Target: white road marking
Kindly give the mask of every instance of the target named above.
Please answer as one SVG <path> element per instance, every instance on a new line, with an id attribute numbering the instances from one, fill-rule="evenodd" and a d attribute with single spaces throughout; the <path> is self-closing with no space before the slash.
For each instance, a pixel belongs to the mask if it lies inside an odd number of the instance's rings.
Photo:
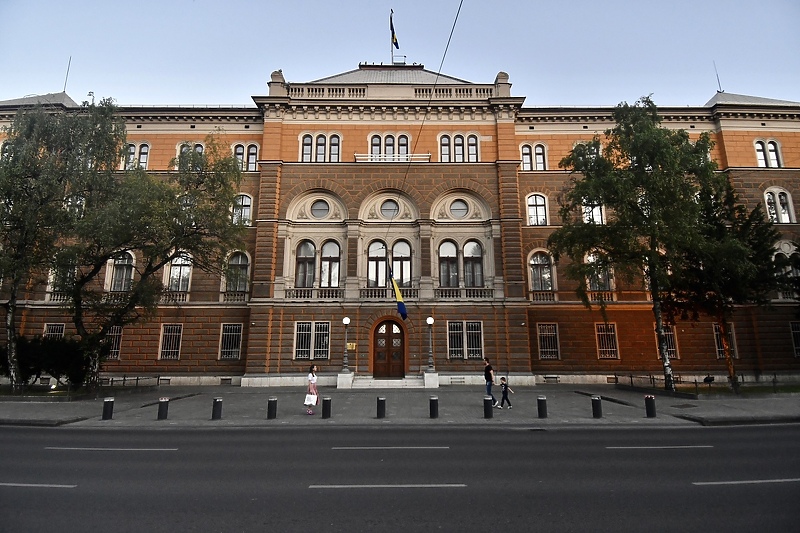
<path id="1" fill-rule="evenodd" d="M 354 446 L 352 447 L 332 447 L 331 450 L 435 450 L 450 449 L 449 446 L 436 447 L 430 446 L 410 446 L 406 447 L 396 446 Z"/>
<path id="2" fill-rule="evenodd" d="M 421 488 L 463 488 L 467 486 L 466 484 L 355 484 L 351 485 L 309 485 L 309 489 L 388 489 Z"/>
<path id="3" fill-rule="evenodd" d="M 698 486 L 729 485 L 755 484 L 776 483 L 783 483 L 800 482 L 800 478 L 787 478 L 783 479 L 776 479 L 754 480 L 725 481 L 709 482 L 694 482 L 691 484 Z"/>
<path id="4" fill-rule="evenodd" d="M 73 451 L 118 451 L 129 452 L 131 451 L 140 452 L 138 451 L 149 452 L 178 451 L 178 448 L 118 448 L 96 447 L 45 447 L 46 450 Z"/>
<path id="5" fill-rule="evenodd" d="M 70 489 L 78 487 L 75 485 L 47 484 L 40 484 L 18 483 L 0 483 L 0 486 L 6 487 L 29 488 L 53 488 Z"/>
<path id="6" fill-rule="evenodd" d="M 630 450 L 639 449 L 693 449 L 712 448 L 715 446 L 711 445 L 666 445 L 662 446 L 609 446 L 605 449 L 632 449 Z"/>

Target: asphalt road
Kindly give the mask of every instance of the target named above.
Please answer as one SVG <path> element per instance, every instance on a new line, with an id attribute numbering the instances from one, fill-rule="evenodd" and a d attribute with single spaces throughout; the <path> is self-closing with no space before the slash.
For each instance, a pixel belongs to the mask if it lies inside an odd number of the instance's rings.
<path id="1" fill-rule="evenodd" d="M 795 532 L 800 524 L 800 425 L 763 427 L 630 429 L 532 431 L 516 429 L 301 428 L 218 430 L 124 430 L 0 428 L 0 532 L 72 531 L 155 532 L 410 531 L 744 531 Z"/>

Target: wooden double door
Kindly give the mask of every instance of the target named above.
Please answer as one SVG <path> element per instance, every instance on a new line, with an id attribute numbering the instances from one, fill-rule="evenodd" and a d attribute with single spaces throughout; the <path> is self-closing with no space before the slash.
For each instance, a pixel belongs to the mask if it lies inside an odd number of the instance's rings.
<path id="1" fill-rule="evenodd" d="M 387 320 L 380 323 L 376 329 L 373 341 L 373 377 L 378 378 L 405 378 L 405 335 L 402 327 L 395 320 Z"/>

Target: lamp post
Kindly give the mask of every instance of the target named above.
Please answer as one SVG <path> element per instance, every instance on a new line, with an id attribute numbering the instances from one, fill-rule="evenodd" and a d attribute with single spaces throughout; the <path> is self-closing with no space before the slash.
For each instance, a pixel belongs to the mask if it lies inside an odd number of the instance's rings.
<path id="1" fill-rule="evenodd" d="M 434 323 L 434 318 L 430 315 L 426 320 L 428 327 L 429 339 L 428 362 L 428 367 L 427 372 L 434 372 L 434 364 L 432 346 L 432 327 Z"/>
<path id="2" fill-rule="evenodd" d="M 348 326 L 350 322 L 350 318 L 346 316 L 342 320 L 344 327 L 344 340 L 343 363 L 343 367 L 342 372 L 349 372 L 348 349 Z"/>

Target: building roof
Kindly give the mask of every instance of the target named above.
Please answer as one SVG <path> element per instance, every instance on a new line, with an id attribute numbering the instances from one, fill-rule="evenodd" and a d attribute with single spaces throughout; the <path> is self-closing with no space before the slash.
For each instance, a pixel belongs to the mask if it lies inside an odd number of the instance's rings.
<path id="1" fill-rule="evenodd" d="M 38 105 L 61 105 L 68 108 L 81 107 L 77 103 L 64 92 L 52 93 L 41 95 L 35 95 L 27 96 L 22 98 L 0 101 L 0 106 L 15 106 Z"/>
<path id="2" fill-rule="evenodd" d="M 796 102 L 758 97 L 728 93 L 721 91 L 717 91 L 717 93 L 706 103 L 704 107 L 712 107 L 716 105 L 723 104 L 756 105 L 789 106 L 800 106 L 800 102 Z"/>
<path id="3" fill-rule="evenodd" d="M 306 84 L 347 84 L 351 85 L 382 84 L 411 84 L 416 85 L 471 84 L 471 82 L 426 70 L 422 64 L 395 64 L 391 65 L 377 64 L 360 64 L 358 69 L 312 81 Z"/>

